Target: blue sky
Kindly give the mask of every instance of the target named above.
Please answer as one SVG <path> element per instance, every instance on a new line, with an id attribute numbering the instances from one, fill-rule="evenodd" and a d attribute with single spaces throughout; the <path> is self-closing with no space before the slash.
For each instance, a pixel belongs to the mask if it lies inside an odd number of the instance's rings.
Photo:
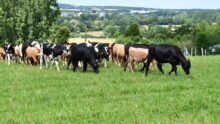
<path id="1" fill-rule="evenodd" d="M 66 3 L 76 5 L 96 5 L 107 6 L 111 5 L 124 6 L 129 6 L 142 7 L 155 8 L 159 8 L 178 9 L 191 9 L 195 8 L 208 9 L 219 9 L 220 7 L 220 0 L 58 0 L 59 3 Z"/>

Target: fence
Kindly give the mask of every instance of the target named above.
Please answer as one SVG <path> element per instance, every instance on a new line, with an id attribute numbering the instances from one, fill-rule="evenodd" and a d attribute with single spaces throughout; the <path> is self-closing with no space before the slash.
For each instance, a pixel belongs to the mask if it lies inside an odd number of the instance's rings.
<path id="1" fill-rule="evenodd" d="M 211 49 L 206 49 L 200 48 L 201 49 L 196 48 L 193 48 L 189 49 L 185 47 L 184 48 L 184 55 L 187 56 L 205 56 L 212 55 L 216 55 L 220 54 L 220 50 L 215 49 L 209 50 Z"/>

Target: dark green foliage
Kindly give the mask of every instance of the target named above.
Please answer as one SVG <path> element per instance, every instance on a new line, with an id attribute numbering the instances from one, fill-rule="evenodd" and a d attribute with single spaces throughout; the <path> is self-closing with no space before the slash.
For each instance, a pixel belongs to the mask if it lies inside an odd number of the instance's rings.
<path id="1" fill-rule="evenodd" d="M 68 39 L 70 36 L 70 29 L 69 31 L 68 27 L 64 26 L 62 27 L 60 27 L 59 31 L 57 33 L 56 38 L 56 42 L 59 43 L 67 43 Z"/>
<path id="2" fill-rule="evenodd" d="M 35 40 L 42 41 L 47 40 L 50 34 L 49 30 L 52 25 L 56 22 L 60 13 L 56 0 L 40 0 L 42 1 L 36 0 L 12 0 L 14 1 L 8 0 L 0 0 L 0 9 L 1 7 L 0 14 L 0 19 L 2 14 L 3 18 L 4 25 L 0 27 L 4 30 L 0 34 L 2 37 L 2 41 L 7 42 L 14 42 L 31 41 Z"/>
<path id="3" fill-rule="evenodd" d="M 125 34 L 126 37 L 131 36 L 140 36 L 140 30 L 138 24 L 131 24 L 126 31 Z"/>

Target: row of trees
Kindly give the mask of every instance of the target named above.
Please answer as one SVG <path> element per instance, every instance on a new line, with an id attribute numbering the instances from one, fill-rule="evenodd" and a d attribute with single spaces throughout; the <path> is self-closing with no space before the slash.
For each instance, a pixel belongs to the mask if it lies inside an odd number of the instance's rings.
<path id="1" fill-rule="evenodd" d="M 194 48 L 192 47 L 208 49 L 211 45 L 212 46 L 216 44 L 220 44 L 220 22 L 216 24 L 209 23 L 208 21 L 203 20 L 198 24 L 194 26 L 190 25 L 191 24 L 186 24 L 179 27 L 176 27 L 176 29 L 170 28 L 173 26 L 167 27 L 161 27 L 157 25 L 153 26 L 148 30 L 142 30 L 138 24 L 133 24 L 128 27 L 125 33 L 118 36 L 117 38 L 117 42 L 124 43 L 151 43 L 156 44 L 160 43 L 177 45 L 181 47 L 185 46 L 183 47 Z"/>

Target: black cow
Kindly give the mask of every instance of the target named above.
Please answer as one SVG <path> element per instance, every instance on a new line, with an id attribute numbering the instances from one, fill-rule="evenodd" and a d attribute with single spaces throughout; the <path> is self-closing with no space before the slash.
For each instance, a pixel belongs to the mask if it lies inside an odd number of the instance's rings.
<path id="1" fill-rule="evenodd" d="M 8 65 L 10 65 L 10 61 L 14 53 L 15 53 L 14 48 L 14 44 L 10 43 L 4 45 L 4 49 L 6 53 L 6 57 L 8 61 Z"/>
<path id="2" fill-rule="evenodd" d="M 48 57 L 51 57 L 52 61 L 51 66 L 52 69 L 52 66 L 55 62 L 57 70 L 60 71 L 58 63 L 58 57 L 64 53 L 67 53 L 67 50 L 65 46 L 66 45 L 60 44 L 44 43 L 42 45 L 41 43 L 41 48 L 42 50 L 40 56 L 41 54 L 40 65 L 40 69 L 42 69 L 43 58 L 43 56 L 46 64 L 46 68 L 48 68 L 48 63 L 49 61 Z"/>
<path id="3" fill-rule="evenodd" d="M 130 47 L 139 48 L 149 49 L 150 45 L 144 44 L 126 44 L 124 50 L 125 48 L 125 56 L 124 60 L 127 64 L 127 60 L 129 56 L 129 49 Z M 145 65 L 145 63 L 143 67 L 140 71 L 144 71 Z M 125 65 L 124 71 L 126 71 L 126 69 L 127 65 Z"/>
<path id="4" fill-rule="evenodd" d="M 149 53 L 148 60 L 146 64 L 146 76 L 149 69 L 149 66 L 152 60 L 154 59 L 158 62 L 157 66 L 160 71 L 164 74 L 164 72 L 162 68 L 162 64 L 165 63 L 170 63 L 172 66 L 172 68 L 170 72 L 168 73 L 170 74 L 174 71 L 177 76 L 177 70 L 176 66 L 180 64 L 182 64 L 181 65 L 183 69 L 187 76 L 188 74 L 189 76 L 190 72 L 191 64 L 189 58 L 187 61 L 181 50 L 177 46 L 169 45 L 151 45 L 149 48 Z"/>
<path id="5" fill-rule="evenodd" d="M 94 50 L 96 50 L 95 47 L 91 46 L 88 46 L 84 43 L 80 43 L 82 44 L 73 44 L 71 47 L 71 60 L 73 67 L 73 71 L 76 71 L 76 69 L 78 65 L 78 64 L 81 60 L 83 63 L 83 71 L 85 72 L 87 69 L 87 64 L 89 63 L 92 67 L 94 71 L 94 72 L 99 73 L 99 68 L 98 70 L 99 66 L 97 60 L 97 51 Z M 68 67 L 69 67 L 70 62 L 69 60 Z"/>

